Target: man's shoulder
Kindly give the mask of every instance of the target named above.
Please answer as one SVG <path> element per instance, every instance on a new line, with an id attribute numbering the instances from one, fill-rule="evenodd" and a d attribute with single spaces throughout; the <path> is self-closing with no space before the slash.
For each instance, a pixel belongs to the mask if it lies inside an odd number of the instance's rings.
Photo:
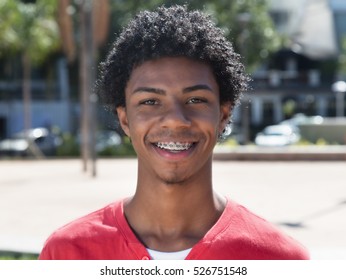
<path id="1" fill-rule="evenodd" d="M 100 243 L 100 241 L 105 244 L 117 239 L 116 237 L 121 234 L 121 232 L 117 216 L 122 213 L 122 201 L 118 201 L 86 215 L 74 220 L 71 222 L 59 228 L 52 233 L 46 241 L 43 249 L 43 253 L 41 253 L 41 258 L 45 258 L 46 252 L 52 253 L 57 252 L 69 251 L 71 254 L 71 258 L 79 258 L 75 256 L 72 256 L 74 251 L 80 251 L 75 248 L 88 247 L 92 248 L 95 245 Z M 54 259 L 59 259 L 59 257 L 55 255 Z M 64 258 L 69 258 L 64 255 Z"/>
<path id="2" fill-rule="evenodd" d="M 242 252 L 246 255 L 246 251 L 251 252 L 252 258 L 291 259 L 305 259 L 310 257 L 307 251 L 301 244 L 285 233 L 277 226 L 269 222 L 241 205 L 234 202 L 230 201 L 223 218 L 228 222 L 223 225 L 222 238 L 218 239 L 222 242 L 227 243 L 231 246 L 237 251 Z"/>
<path id="3" fill-rule="evenodd" d="M 117 201 L 81 217 L 80 217 L 57 229 L 52 235 L 56 237 L 66 237 L 73 238 L 78 237 L 82 232 L 82 235 L 89 235 L 96 234 L 100 230 L 109 230 L 110 228 L 117 229 L 117 214 L 122 207 L 122 201 Z"/>

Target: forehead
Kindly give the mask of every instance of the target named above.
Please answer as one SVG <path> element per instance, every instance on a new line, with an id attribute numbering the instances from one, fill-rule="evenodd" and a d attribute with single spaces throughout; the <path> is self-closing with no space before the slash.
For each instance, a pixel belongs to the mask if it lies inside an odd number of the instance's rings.
<path id="1" fill-rule="evenodd" d="M 162 58 L 146 61 L 134 69 L 131 74 L 127 85 L 127 89 L 139 86 L 151 86 L 155 85 L 160 86 L 177 86 L 186 87 L 198 84 L 206 84 L 214 88 L 218 88 L 213 72 L 210 66 L 203 62 L 194 60 L 184 57 L 165 57 Z"/>

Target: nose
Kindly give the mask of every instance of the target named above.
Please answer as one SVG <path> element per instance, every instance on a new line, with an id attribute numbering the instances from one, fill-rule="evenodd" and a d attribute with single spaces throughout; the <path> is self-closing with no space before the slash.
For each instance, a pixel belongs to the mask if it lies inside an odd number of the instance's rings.
<path id="1" fill-rule="evenodd" d="M 187 109 L 186 107 L 185 109 L 183 104 L 179 104 L 179 102 L 174 102 L 174 103 L 170 105 L 164 113 L 161 120 L 161 126 L 164 128 L 186 128 L 190 127 L 191 123 L 191 122 L 188 115 Z"/>

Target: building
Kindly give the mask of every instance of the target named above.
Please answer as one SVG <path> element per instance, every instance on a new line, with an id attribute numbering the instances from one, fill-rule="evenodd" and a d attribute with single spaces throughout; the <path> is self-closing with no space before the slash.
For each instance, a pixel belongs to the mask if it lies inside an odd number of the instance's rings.
<path id="1" fill-rule="evenodd" d="M 338 80 L 345 80 L 346 76 L 346 1 L 340 0 L 294 0 L 290 1 L 270 0 L 270 13 L 279 33 L 287 38 L 285 47 L 277 52 L 267 64 L 253 74 L 253 91 L 244 95 L 250 102 L 244 102 L 248 109 L 248 121 L 252 128 L 253 134 L 264 126 L 277 123 L 296 113 L 334 117 L 336 113 L 337 94 L 332 91 L 332 84 Z M 233 120 L 244 127 L 244 108 L 238 107 Z M 345 58 L 343 68 L 341 62 Z"/>
<path id="2" fill-rule="evenodd" d="M 331 86 L 336 80 L 346 80 L 346 1 L 342 0 L 268 0 L 270 4 L 270 12 L 278 32 L 287 37 L 286 47 L 276 53 L 268 63 L 253 73 L 253 91 L 244 94 L 243 105 L 236 108 L 233 119 L 234 123 L 246 127 L 251 127 L 252 135 L 265 126 L 279 122 L 295 113 L 303 113 L 309 115 L 318 115 L 332 117 L 336 115 L 336 93 L 332 91 Z M 79 124 L 79 107 L 77 99 L 77 91 L 70 89 L 68 68 L 64 57 L 57 57 L 50 66 L 52 74 L 46 73 L 34 73 L 32 83 L 32 126 L 57 126 L 63 131 L 77 131 Z M 1 68 L 0 73 L 0 139 L 9 136 L 18 131 L 22 130 L 24 126 L 23 105 L 21 91 L 21 80 L 16 73 L 20 73 L 20 62 L 13 60 L 4 64 L 0 61 Z M 73 78 L 78 81 L 78 76 Z M 339 71 L 336 70 L 339 63 Z"/>
<path id="3" fill-rule="evenodd" d="M 72 131 L 74 124 L 74 112 L 78 108 L 70 102 L 70 92 L 66 61 L 62 56 L 46 67 L 35 69 L 32 74 L 31 89 L 32 100 L 31 105 L 32 127 L 46 127 L 57 126 L 63 131 Z M 10 136 L 24 128 L 24 113 L 22 91 L 22 78 L 17 76 L 21 71 L 17 69 L 22 66 L 17 59 L 13 58 L 4 61 L 0 61 L 2 68 L 0 72 L 0 139 Z M 51 73 L 41 73 L 47 71 Z"/>

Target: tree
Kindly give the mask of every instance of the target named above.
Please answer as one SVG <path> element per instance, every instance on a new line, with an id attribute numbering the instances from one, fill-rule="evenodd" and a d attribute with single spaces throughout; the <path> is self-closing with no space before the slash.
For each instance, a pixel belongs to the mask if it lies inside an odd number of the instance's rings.
<path id="1" fill-rule="evenodd" d="M 22 63 L 23 74 L 23 82 L 22 86 L 23 90 L 24 120 L 24 126 L 25 130 L 31 128 L 31 74 L 32 64 L 43 62 L 48 55 L 59 47 L 59 34 L 57 24 L 55 18 L 57 0 L 48 0 L 26 1 L 26 2 L 15 0 L 0 0 L 0 55 L 11 54 L 20 54 Z"/>
<path id="2" fill-rule="evenodd" d="M 339 57 L 337 62 L 338 66 L 338 71 L 339 79 L 341 80 L 346 79 L 346 36 L 342 36 L 341 41 L 341 48 Z"/>
<path id="3" fill-rule="evenodd" d="M 216 0 L 212 1 L 208 0 L 146 0 L 148 1 L 132 0 L 122 1 L 111 1 L 111 10 L 112 15 L 111 20 L 111 34 L 118 33 L 122 26 L 128 22 L 138 11 L 145 9 L 152 9 L 160 5 L 170 6 L 176 4 L 187 4 L 190 9 L 201 9 L 212 15 L 218 26 L 224 30 L 226 36 L 233 44 L 237 52 L 240 53 L 249 72 L 253 70 L 273 52 L 279 48 L 281 41 L 276 31 L 268 11 L 267 0 Z M 113 36 L 110 40 L 114 40 Z"/>
<path id="4" fill-rule="evenodd" d="M 219 26 L 224 29 L 226 37 L 233 42 L 236 51 L 240 53 L 249 72 L 253 70 L 262 62 L 268 58 L 269 54 L 279 49 L 281 41 L 279 36 L 276 31 L 268 11 L 268 7 L 267 0 L 248 0 L 226 1 L 218 0 L 220 1 L 204 1 L 206 10 L 213 14 Z"/>
<path id="5" fill-rule="evenodd" d="M 87 171 L 88 167 L 88 160 L 92 158 L 92 175 L 96 177 L 96 152 L 95 150 L 97 118 L 96 109 L 96 95 L 92 91 L 95 78 L 95 58 L 98 49 L 106 40 L 109 28 L 109 0 L 81 0 L 77 1 L 67 0 L 60 0 L 58 8 L 58 18 L 60 33 L 63 39 L 63 50 L 68 59 L 72 63 L 77 57 L 79 60 L 79 80 L 81 113 L 80 123 L 81 139 L 81 152 L 83 167 L 83 171 Z M 77 21 L 76 26 L 73 22 Z M 76 54 L 78 48 L 78 57 Z"/>

